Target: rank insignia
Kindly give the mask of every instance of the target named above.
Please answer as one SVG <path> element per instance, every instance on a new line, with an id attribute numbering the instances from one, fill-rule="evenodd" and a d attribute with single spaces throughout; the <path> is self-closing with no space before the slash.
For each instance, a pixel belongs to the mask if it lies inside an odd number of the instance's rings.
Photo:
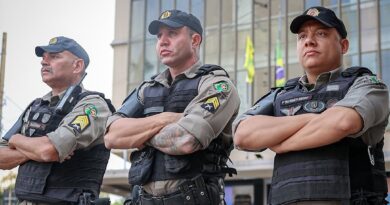
<path id="1" fill-rule="evenodd" d="M 215 89 L 219 92 L 228 92 L 230 91 L 230 87 L 228 83 L 225 81 L 222 81 L 218 82 L 213 84 L 213 85 Z"/>
<path id="2" fill-rule="evenodd" d="M 217 97 L 213 97 L 208 99 L 201 105 L 201 107 L 210 112 L 213 113 L 218 109 L 220 105 L 219 101 Z"/>
<path id="3" fill-rule="evenodd" d="M 323 111 L 326 107 L 325 103 L 321 101 L 312 100 L 314 101 L 310 101 L 304 104 L 303 109 L 304 107 L 304 110 L 310 113 L 319 113 Z"/>
<path id="4" fill-rule="evenodd" d="M 293 107 L 289 107 L 280 109 L 280 113 L 281 111 L 284 115 L 288 116 L 292 116 L 300 110 L 302 106 L 300 105 Z"/>
<path id="5" fill-rule="evenodd" d="M 80 133 L 84 131 L 90 124 L 90 123 L 89 119 L 87 115 L 79 115 L 75 117 L 68 125 L 78 132 Z"/>
<path id="6" fill-rule="evenodd" d="M 85 114 L 94 118 L 97 117 L 98 111 L 95 105 L 91 104 L 87 104 L 84 108 L 84 112 Z"/>

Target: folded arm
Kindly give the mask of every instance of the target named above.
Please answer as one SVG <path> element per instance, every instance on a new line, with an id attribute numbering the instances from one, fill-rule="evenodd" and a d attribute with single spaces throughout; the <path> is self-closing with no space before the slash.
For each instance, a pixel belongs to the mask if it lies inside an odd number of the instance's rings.
<path id="1" fill-rule="evenodd" d="M 169 124 L 177 121 L 183 115 L 180 113 L 164 112 L 159 114 L 148 117 L 142 118 L 121 118 L 114 121 L 109 125 L 108 130 L 105 136 L 105 144 L 107 148 L 127 149 L 132 148 L 142 148 L 147 141 L 157 133 L 164 127 Z"/>
<path id="2" fill-rule="evenodd" d="M 12 149 L 6 146 L 2 147 L 0 147 L 0 169 L 2 169 L 6 170 L 11 169 L 29 160 L 29 158 L 16 149 Z"/>
<path id="3" fill-rule="evenodd" d="M 292 151 L 296 151 L 319 147 L 331 144 L 336 142 L 342 139 L 347 136 L 358 132 L 362 129 L 363 125 L 363 121 L 358 112 L 353 109 L 339 106 L 335 106 L 327 110 L 319 115 L 314 119 L 309 122 L 297 132 L 292 136 L 281 143 L 271 148 L 274 152 L 281 153 Z"/>
<path id="4" fill-rule="evenodd" d="M 239 123 L 235 132 L 234 139 L 235 146 L 241 149 L 250 150 L 258 150 L 267 148 L 272 147 L 279 144 L 283 141 L 292 136 L 308 123 L 310 120 L 315 118 L 317 116 L 314 114 L 302 114 L 304 115 L 289 116 L 279 117 L 260 115 L 252 116 L 245 119 Z"/>
<path id="5" fill-rule="evenodd" d="M 37 137 L 27 137 L 21 134 L 16 134 L 12 136 L 12 137 L 9 141 L 9 147 L 15 149 L 24 155 L 28 158 L 35 161 L 42 162 L 46 162 L 59 161 L 59 156 L 57 151 L 55 147 L 51 142 L 47 136 Z"/>

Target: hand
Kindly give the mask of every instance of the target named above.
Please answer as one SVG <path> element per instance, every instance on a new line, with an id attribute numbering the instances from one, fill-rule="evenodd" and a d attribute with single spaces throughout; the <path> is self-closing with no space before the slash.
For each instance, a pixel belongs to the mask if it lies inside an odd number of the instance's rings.
<path id="1" fill-rule="evenodd" d="M 12 149 L 16 149 L 15 145 L 14 143 L 17 138 L 21 136 L 24 137 L 23 135 L 19 134 L 16 134 L 12 135 L 13 136 L 9 139 L 8 143 L 8 147 Z"/>

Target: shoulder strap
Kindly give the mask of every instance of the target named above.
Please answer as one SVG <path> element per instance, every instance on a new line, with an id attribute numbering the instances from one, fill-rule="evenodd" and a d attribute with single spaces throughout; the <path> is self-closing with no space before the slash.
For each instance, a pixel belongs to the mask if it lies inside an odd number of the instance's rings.
<path id="1" fill-rule="evenodd" d="M 369 68 L 356 66 L 355 67 L 351 67 L 346 69 L 343 71 L 342 71 L 341 75 L 344 77 L 359 76 L 363 76 L 361 75 L 367 74 L 374 75 L 371 70 L 367 69 Z"/>
<path id="2" fill-rule="evenodd" d="M 221 67 L 217 65 L 211 64 L 205 64 L 195 72 L 198 75 L 196 76 L 206 75 L 212 72 L 217 70 L 221 70 L 224 71 L 226 76 L 229 77 L 229 74 Z"/>
<path id="3" fill-rule="evenodd" d="M 108 106 L 111 112 L 114 113 L 116 110 L 114 106 L 113 106 L 111 101 L 110 99 L 106 99 L 104 94 L 99 92 L 91 91 L 86 91 L 81 93 L 80 93 L 78 97 L 78 101 L 79 101 L 85 97 L 91 95 L 97 95 L 104 99 Z"/>
<path id="4" fill-rule="evenodd" d="M 299 83 L 298 84 L 300 77 L 296 77 L 296 78 L 289 79 L 284 86 L 284 90 L 289 90 L 295 88 Z"/>

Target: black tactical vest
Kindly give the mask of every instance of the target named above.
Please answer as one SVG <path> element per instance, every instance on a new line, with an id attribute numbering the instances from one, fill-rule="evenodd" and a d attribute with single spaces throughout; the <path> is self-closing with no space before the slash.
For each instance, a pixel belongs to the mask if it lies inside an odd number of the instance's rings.
<path id="1" fill-rule="evenodd" d="M 129 172 L 129 183 L 133 185 L 141 185 L 153 181 L 157 181 L 173 179 L 186 179 L 194 177 L 201 173 L 205 176 L 223 176 L 227 173 L 234 173 L 235 170 L 227 167 L 226 163 L 232 148 L 232 141 L 224 143 L 219 135 L 217 138 L 212 141 L 207 149 L 198 151 L 188 155 L 175 156 L 166 154 L 158 150 L 151 147 L 132 153 L 131 158 L 132 165 Z M 154 80 L 153 85 L 144 89 L 144 115 L 149 116 L 163 112 L 173 112 L 182 113 L 190 102 L 198 95 L 198 88 L 199 82 L 202 76 L 210 74 L 214 70 L 223 70 L 221 67 L 213 65 L 205 65 L 199 69 L 194 78 L 187 78 L 183 75 L 178 75 L 169 89 Z"/>
<path id="2" fill-rule="evenodd" d="M 105 148 L 104 144 L 100 144 L 88 149 L 76 150 L 70 160 L 67 160 L 61 163 L 57 162 L 44 163 L 30 160 L 19 166 L 18 174 L 15 188 L 16 194 L 19 200 L 39 201 L 48 203 L 71 202 L 77 202 L 80 195 L 84 192 L 92 193 L 93 197 L 97 197 L 100 191 L 100 187 L 109 157 L 110 151 Z M 24 134 L 31 137 L 36 137 L 43 136 L 50 132 L 54 131 L 67 113 L 61 116 L 56 114 L 54 111 L 55 106 L 50 106 L 48 102 L 39 98 L 34 101 L 30 107 L 30 111 L 26 113 L 28 126 Z M 104 95 L 100 93 L 87 91 L 80 94 L 75 104 L 87 95 L 98 95 L 105 99 L 110 109 L 113 113 L 115 111 L 110 101 L 104 98 Z"/>
<path id="3" fill-rule="evenodd" d="M 275 155 L 274 169 L 270 194 L 268 199 L 270 204 L 285 204 L 299 201 L 312 200 L 349 200 L 353 191 L 359 189 L 363 189 L 369 191 L 374 191 L 387 192 L 385 173 L 383 151 L 382 152 L 383 142 L 372 148 L 375 154 L 374 161 L 375 166 L 371 166 L 367 152 L 368 146 L 360 139 L 345 138 L 336 143 L 318 148 Z M 298 83 L 298 79 L 293 79 L 287 82 L 285 89 L 276 98 L 274 103 L 275 109 L 275 116 L 295 115 L 307 113 L 321 113 L 338 101 L 344 98 L 349 88 L 357 78 L 365 73 L 372 74 L 368 69 L 359 67 L 352 67 L 342 72 L 338 78 L 310 92 L 303 92 Z M 370 184 L 365 182 L 370 180 Z"/>

